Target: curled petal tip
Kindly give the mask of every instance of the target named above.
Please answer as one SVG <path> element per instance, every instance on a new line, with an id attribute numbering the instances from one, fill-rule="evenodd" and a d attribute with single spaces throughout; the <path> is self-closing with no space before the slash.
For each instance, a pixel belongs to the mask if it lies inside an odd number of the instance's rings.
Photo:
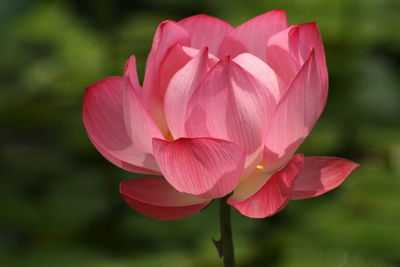
<path id="1" fill-rule="evenodd" d="M 208 53 L 209 49 L 208 46 L 205 46 L 201 48 L 200 53 Z"/>
<path id="2" fill-rule="evenodd" d="M 300 24 L 302 26 L 310 26 L 314 27 L 318 29 L 318 23 L 315 21 L 310 21 L 312 22 L 308 22 Z"/>
<path id="3" fill-rule="evenodd" d="M 282 9 L 276 9 L 269 12 L 271 12 L 282 13 L 286 15 L 286 12 Z"/>
<path id="4" fill-rule="evenodd" d="M 220 61 L 225 63 L 226 62 L 230 62 L 231 60 L 231 55 L 227 55 L 223 57 Z"/>
<path id="5" fill-rule="evenodd" d="M 344 159 L 332 157 L 305 157 L 305 167 L 295 182 L 293 199 L 304 199 L 318 196 L 332 190 L 340 185 L 355 169 L 359 167 L 357 163 Z"/>
<path id="6" fill-rule="evenodd" d="M 167 24 L 171 23 L 176 24 L 176 21 L 169 19 L 162 21 L 160 24 L 161 27 L 163 27 Z"/>

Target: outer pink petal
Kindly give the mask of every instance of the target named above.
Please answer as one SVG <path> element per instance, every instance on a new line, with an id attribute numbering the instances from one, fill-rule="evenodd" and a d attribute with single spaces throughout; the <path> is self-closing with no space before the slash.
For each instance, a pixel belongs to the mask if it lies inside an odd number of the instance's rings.
<path id="1" fill-rule="evenodd" d="M 283 30 L 288 27 L 287 22 L 286 15 L 283 10 L 274 10 L 256 17 L 246 22 L 238 27 L 224 38 L 219 51 L 219 56 L 222 57 L 228 55 L 234 57 L 242 53 L 248 52 L 258 57 L 263 60 L 265 60 L 265 52 L 268 39 L 274 34 Z"/>
<path id="2" fill-rule="evenodd" d="M 140 202 L 161 207 L 180 207 L 191 206 L 204 203 L 208 203 L 210 200 L 182 193 L 173 188 L 163 177 L 148 177 L 150 178 L 145 178 L 125 180 L 121 182 L 120 187 L 120 193 L 125 196 L 136 200 Z"/>
<path id="3" fill-rule="evenodd" d="M 275 98 L 276 102 L 278 102 L 281 96 L 279 85 L 281 83 L 280 79 L 272 69 L 263 61 L 255 56 L 248 53 L 243 53 L 234 58 L 233 61 L 239 65 L 265 85 L 265 86 L 269 91 Z"/>
<path id="4" fill-rule="evenodd" d="M 167 134 L 169 130 L 164 111 L 164 101 L 165 93 L 171 79 L 175 74 L 179 70 L 196 55 L 198 54 L 198 50 L 185 47 L 178 43 L 171 48 L 160 65 L 159 76 L 157 86 L 153 91 L 152 98 L 148 100 L 151 111 L 159 126 L 164 134 Z"/>
<path id="5" fill-rule="evenodd" d="M 95 140 L 89 136 L 90 140 L 103 157 L 104 157 L 112 163 L 117 166 L 125 170 L 132 172 L 148 174 L 155 174 L 159 175 L 160 171 L 154 160 L 154 159 L 151 155 L 147 155 L 140 151 L 139 150 L 131 152 L 130 157 L 133 158 L 130 162 L 137 162 L 138 165 L 143 165 L 149 167 L 145 168 L 134 165 L 120 159 L 116 157 L 112 154 L 107 151 L 102 145 L 97 144 Z M 152 168 L 151 170 L 147 168 Z"/>
<path id="6" fill-rule="evenodd" d="M 175 139 L 186 136 L 184 126 L 187 106 L 192 95 L 207 72 L 208 68 L 208 49 L 205 48 L 195 57 L 176 73 L 171 80 L 166 93 L 164 101 L 164 109 L 169 128 Z"/>
<path id="7" fill-rule="evenodd" d="M 237 202 L 232 198 L 228 199 L 228 203 L 237 209 L 243 215 L 253 218 L 262 218 L 274 215 L 285 207 L 292 197 L 293 191 L 293 187 L 295 180 L 303 168 L 304 162 L 304 155 L 298 154 L 291 159 L 285 167 L 285 168 L 277 172 L 267 181 L 263 187 L 252 196 L 241 202 Z"/>
<path id="8" fill-rule="evenodd" d="M 152 154 L 152 137 L 163 138 L 163 136 L 155 122 L 139 97 L 136 90 L 131 86 L 127 83 L 124 89 L 123 98 L 124 120 L 131 140 L 134 146 L 145 153 Z"/>
<path id="9" fill-rule="evenodd" d="M 132 55 L 128 60 L 125 65 L 124 74 L 125 77 L 128 77 L 131 84 L 135 89 L 139 91 L 141 90 L 141 86 L 140 86 L 137 74 L 136 63 L 136 59 L 134 55 Z"/>
<path id="10" fill-rule="evenodd" d="M 161 85 L 162 81 L 161 82 L 162 77 L 161 70 L 163 63 L 170 52 L 171 48 L 177 44 L 188 45 L 190 44 L 190 37 L 184 29 L 172 21 L 165 21 L 159 25 L 154 38 L 153 44 L 146 63 L 146 67 L 145 76 L 142 93 L 142 97 L 146 106 L 148 106 L 153 116 L 164 134 L 168 131 L 164 117 L 162 103 L 166 85 Z M 180 64 L 182 60 L 178 60 L 174 63 Z M 181 64 L 182 67 L 187 61 Z M 168 82 L 163 81 L 164 84 Z"/>
<path id="11" fill-rule="evenodd" d="M 163 21 L 158 27 L 154 37 L 152 47 L 150 52 L 146 63 L 146 67 L 144 85 L 144 90 L 143 95 L 146 100 L 151 97 L 152 89 L 157 86 L 160 65 L 163 61 L 165 57 L 168 53 L 171 47 L 179 43 L 183 45 L 189 46 L 190 42 L 190 37 L 186 31 L 181 27 L 172 21 Z"/>
<path id="12" fill-rule="evenodd" d="M 161 176 L 157 178 L 148 178 L 129 180 L 123 181 L 120 185 L 120 193 L 127 203 L 134 209 L 146 216 L 160 220 L 170 220 L 181 219 L 191 215 L 199 211 L 209 203 L 209 200 L 196 198 L 179 192 L 172 188 Z"/>
<path id="13" fill-rule="evenodd" d="M 321 76 L 319 75 L 317 63 L 314 52 L 312 52 L 309 58 L 303 66 L 278 105 L 269 127 L 266 139 L 264 153 L 264 163 L 267 172 L 281 167 L 290 157 L 307 136 L 313 127 L 320 114 L 320 110 L 321 102 L 324 100 Z"/>
<path id="14" fill-rule="evenodd" d="M 355 168 L 360 166 L 356 163 L 345 159 L 330 157 L 306 157 L 304 169 L 296 180 L 294 187 L 294 194 L 291 199 L 303 199 L 318 196 L 327 192 L 339 186 Z"/>
<path id="15" fill-rule="evenodd" d="M 202 14 L 189 17 L 178 22 L 178 24 L 186 30 L 190 34 L 191 38 L 191 47 L 201 49 L 208 46 L 210 53 L 217 55 L 218 49 L 224 37 L 228 34 L 234 29 L 231 25 L 226 22 L 214 17 Z"/>
<path id="16" fill-rule="evenodd" d="M 266 61 L 272 68 L 282 79 L 283 82 L 281 86 L 281 94 L 284 94 L 288 86 L 298 72 L 302 65 L 298 59 L 296 54 L 293 50 L 293 46 L 298 43 L 298 26 L 292 26 L 280 32 L 273 35 L 269 40 L 267 44 L 266 51 Z"/>
<path id="17" fill-rule="evenodd" d="M 306 23 L 298 25 L 298 51 L 299 59 L 301 64 L 306 61 L 311 51 L 315 50 L 316 59 L 318 66 L 319 73 L 321 77 L 323 100 L 321 104 L 319 113 L 321 113 L 325 105 L 326 100 L 328 91 L 328 75 L 327 71 L 325 53 L 318 27 L 316 23 Z"/>
<path id="18" fill-rule="evenodd" d="M 318 67 L 322 81 L 322 86 L 324 88 L 325 99 L 327 94 L 328 81 L 328 77 L 324 50 L 318 27 L 316 23 L 306 23 L 304 24 L 296 25 L 289 28 L 272 36 L 268 42 L 267 47 L 267 62 L 282 78 L 285 85 L 281 89 L 285 90 L 309 56 L 312 50 L 314 50 L 316 55 L 316 59 L 318 63 Z M 322 112 L 323 107 L 322 105 L 321 110 Z"/>
<path id="19" fill-rule="evenodd" d="M 241 148 L 237 145 L 227 141 L 210 138 L 196 138 L 190 139 L 186 138 L 183 138 L 170 142 L 158 139 L 153 139 L 154 156 L 161 169 L 162 173 L 170 184 L 179 191 L 189 194 L 206 198 L 217 198 L 225 195 L 232 191 L 237 184 L 240 176 L 243 170 L 244 160 L 244 156 Z"/>
<path id="20" fill-rule="evenodd" d="M 126 202 L 134 209 L 138 212 L 146 216 L 154 219 L 167 221 L 174 220 L 182 219 L 190 216 L 200 211 L 207 206 L 207 203 L 190 206 L 182 207 L 162 207 L 146 204 L 123 196 Z"/>
<path id="21" fill-rule="evenodd" d="M 263 147 L 266 130 L 272 111 L 275 107 L 275 102 L 274 98 L 265 87 L 265 86 L 240 66 L 228 58 L 223 59 L 210 70 L 199 87 L 193 95 L 188 107 L 186 123 L 186 132 L 189 137 L 213 137 L 231 141 L 241 146 L 246 154 L 246 167 L 250 164 L 256 164 L 259 160 L 258 155 Z"/>
<path id="22" fill-rule="evenodd" d="M 108 77 L 88 87 L 85 92 L 83 103 L 83 121 L 89 137 L 98 150 L 108 159 L 113 163 L 125 169 L 148 173 L 157 173 L 159 170 L 152 156 L 144 153 L 134 146 L 128 134 L 126 125 L 124 120 L 123 105 L 123 93 L 127 83 L 123 77 Z"/>
<path id="23" fill-rule="evenodd" d="M 190 61 L 194 56 L 198 55 L 199 51 L 195 49 L 184 47 L 179 43 L 170 49 L 160 66 L 160 81 L 159 85 L 157 89 L 158 95 L 163 99 L 166 90 L 169 84 L 171 79 L 175 74 L 178 71 Z"/>

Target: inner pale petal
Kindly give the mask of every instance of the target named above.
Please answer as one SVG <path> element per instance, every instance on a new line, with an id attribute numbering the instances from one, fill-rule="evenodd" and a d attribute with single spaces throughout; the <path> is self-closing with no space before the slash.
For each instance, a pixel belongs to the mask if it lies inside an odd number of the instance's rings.
<path id="1" fill-rule="evenodd" d="M 275 172 L 265 172 L 264 169 L 264 165 L 261 161 L 260 163 L 256 165 L 254 171 L 248 176 L 245 179 L 241 180 L 237 187 L 235 188 L 233 196 L 231 197 L 233 201 L 238 202 L 244 201 L 258 191 L 268 180 L 272 175 Z"/>
<path id="2" fill-rule="evenodd" d="M 263 163 L 260 163 L 260 162 L 262 158 L 262 152 L 263 148 L 261 146 L 260 149 L 256 150 L 254 153 L 247 155 L 245 161 L 245 165 L 244 170 L 241 177 L 240 178 L 241 181 L 249 178 L 255 170 L 258 165 Z"/>

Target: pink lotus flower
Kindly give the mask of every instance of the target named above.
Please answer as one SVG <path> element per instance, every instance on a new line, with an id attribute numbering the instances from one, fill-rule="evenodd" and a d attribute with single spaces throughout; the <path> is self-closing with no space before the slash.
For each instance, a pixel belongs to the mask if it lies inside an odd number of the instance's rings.
<path id="1" fill-rule="evenodd" d="M 140 86 L 137 76 L 134 55 L 126 63 L 124 76 L 106 78 L 88 87 L 85 93 L 83 107 L 83 119 L 89 138 L 101 154 L 114 164 L 129 171 L 155 175 L 155 177 L 127 180 L 121 183 L 120 192 L 130 206 L 144 215 L 162 220 L 180 219 L 200 211 L 213 199 L 222 197 L 233 192 L 227 202 L 245 216 L 257 218 L 271 216 L 285 207 L 290 200 L 308 198 L 320 195 L 337 187 L 358 165 L 348 160 L 330 157 L 306 157 L 294 153 L 310 132 L 324 108 L 327 96 L 328 80 L 324 51 L 317 25 L 313 23 L 288 26 L 285 13 L 280 10 L 274 10 L 248 21 L 236 28 L 216 18 L 204 15 L 193 16 L 177 22 L 171 21 L 162 22 L 157 29 L 146 65 L 144 84 Z"/>

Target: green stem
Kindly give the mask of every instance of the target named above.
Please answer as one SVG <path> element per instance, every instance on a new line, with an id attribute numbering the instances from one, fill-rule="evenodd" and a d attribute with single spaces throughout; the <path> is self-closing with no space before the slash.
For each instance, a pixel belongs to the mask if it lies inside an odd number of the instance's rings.
<path id="1" fill-rule="evenodd" d="M 219 255 L 223 258 L 224 266 L 227 267 L 235 267 L 234 251 L 232 235 L 231 220 L 230 206 L 226 202 L 230 195 L 226 196 L 226 197 L 219 199 L 219 211 L 220 229 L 221 237 L 219 241 L 214 241 L 218 251 Z"/>

